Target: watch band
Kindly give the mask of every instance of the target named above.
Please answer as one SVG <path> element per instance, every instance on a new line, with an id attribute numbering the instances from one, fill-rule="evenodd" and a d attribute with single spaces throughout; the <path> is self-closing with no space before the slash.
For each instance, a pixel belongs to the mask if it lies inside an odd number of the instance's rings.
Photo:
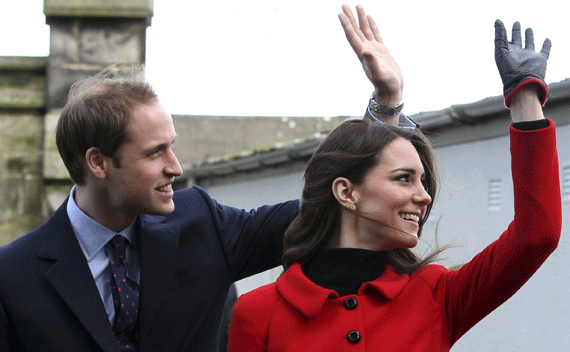
<path id="1" fill-rule="evenodd" d="M 395 106 L 390 107 L 388 106 L 382 105 L 376 102 L 374 98 L 374 94 L 373 93 L 369 101 L 369 106 L 372 111 L 380 115 L 387 116 L 392 116 L 396 115 L 402 111 L 404 104 L 403 100 L 398 104 Z"/>

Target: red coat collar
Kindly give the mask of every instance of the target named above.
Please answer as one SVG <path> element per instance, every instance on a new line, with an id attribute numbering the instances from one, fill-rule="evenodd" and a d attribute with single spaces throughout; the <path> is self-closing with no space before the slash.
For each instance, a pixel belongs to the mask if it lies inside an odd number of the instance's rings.
<path id="1" fill-rule="evenodd" d="M 298 263 L 293 265 L 278 278 L 276 282 L 277 289 L 283 298 L 305 316 L 310 319 L 314 318 L 319 312 L 329 298 L 339 298 L 338 294 L 334 290 L 326 289 L 315 284 L 306 277 L 302 271 L 301 265 Z M 406 274 L 399 274 L 394 271 L 392 267 L 388 265 L 384 273 L 376 280 L 364 283 L 359 290 L 359 295 L 371 293 L 378 296 L 379 299 L 393 300 L 403 289 L 409 281 L 409 276 Z"/>

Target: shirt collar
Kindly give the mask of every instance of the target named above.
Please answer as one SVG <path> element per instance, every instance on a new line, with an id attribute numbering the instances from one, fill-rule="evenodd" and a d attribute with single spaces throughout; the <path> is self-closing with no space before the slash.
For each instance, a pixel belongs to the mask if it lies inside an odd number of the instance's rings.
<path id="1" fill-rule="evenodd" d="M 411 129 L 415 128 L 419 128 L 419 125 L 412 120 L 406 115 L 402 113 L 400 113 L 399 122 L 399 126 L 403 128 L 411 128 Z"/>
<path id="2" fill-rule="evenodd" d="M 105 227 L 97 222 L 82 211 L 77 205 L 74 199 L 76 186 L 73 186 L 67 204 L 67 211 L 73 230 L 83 252 L 88 262 L 116 235 L 119 234 L 127 238 L 131 244 L 134 244 L 134 223 L 128 227 L 117 233 Z"/>
<path id="3" fill-rule="evenodd" d="M 276 285 L 281 296 L 301 313 L 309 319 L 315 318 L 328 299 L 334 299 L 339 297 L 335 291 L 318 286 L 306 277 L 300 264 L 296 263 L 283 273 L 277 280 Z M 394 300 L 404 288 L 409 281 L 409 275 L 405 274 L 398 274 L 391 266 L 387 265 L 384 273 L 378 279 L 363 284 L 359 291 L 359 295 L 369 292 L 375 293 L 379 298 L 382 297 L 387 300 Z"/>
<path id="4" fill-rule="evenodd" d="M 400 127 L 406 129 L 414 129 L 418 128 L 419 130 L 419 125 L 416 123 L 406 115 L 404 113 L 400 113 L 398 127 Z M 368 107 L 365 114 L 365 118 L 368 118 L 374 121 L 383 122 L 374 116 L 371 112 L 369 107 Z"/>

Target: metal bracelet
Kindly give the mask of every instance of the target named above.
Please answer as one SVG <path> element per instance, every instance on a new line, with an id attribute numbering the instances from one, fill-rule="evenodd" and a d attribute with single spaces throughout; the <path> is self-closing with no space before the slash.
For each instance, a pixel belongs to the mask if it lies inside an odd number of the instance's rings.
<path id="1" fill-rule="evenodd" d="M 397 105 L 391 107 L 379 104 L 374 98 L 374 93 L 370 98 L 369 102 L 369 106 L 372 111 L 380 115 L 387 116 L 393 116 L 398 114 L 402 111 L 404 104 L 403 100 Z"/>

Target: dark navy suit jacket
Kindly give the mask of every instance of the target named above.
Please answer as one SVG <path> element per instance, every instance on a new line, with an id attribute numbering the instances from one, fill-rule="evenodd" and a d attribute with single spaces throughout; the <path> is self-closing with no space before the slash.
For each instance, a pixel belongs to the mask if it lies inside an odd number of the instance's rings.
<path id="1" fill-rule="evenodd" d="M 221 205 L 211 199 L 203 189 L 195 186 L 174 193 L 175 212 L 167 216 L 140 215 L 136 223 L 141 271 L 139 325 L 139 351 L 213 351 L 217 350 L 220 325 L 226 295 L 232 282 L 279 265 L 283 233 L 298 212 L 299 201 L 292 201 L 272 206 L 265 206 L 249 212 Z M 75 351 L 115 351 L 116 347 L 113 331 L 89 268 L 71 227 L 64 203 L 43 225 L 0 249 L 0 351 Z"/>

